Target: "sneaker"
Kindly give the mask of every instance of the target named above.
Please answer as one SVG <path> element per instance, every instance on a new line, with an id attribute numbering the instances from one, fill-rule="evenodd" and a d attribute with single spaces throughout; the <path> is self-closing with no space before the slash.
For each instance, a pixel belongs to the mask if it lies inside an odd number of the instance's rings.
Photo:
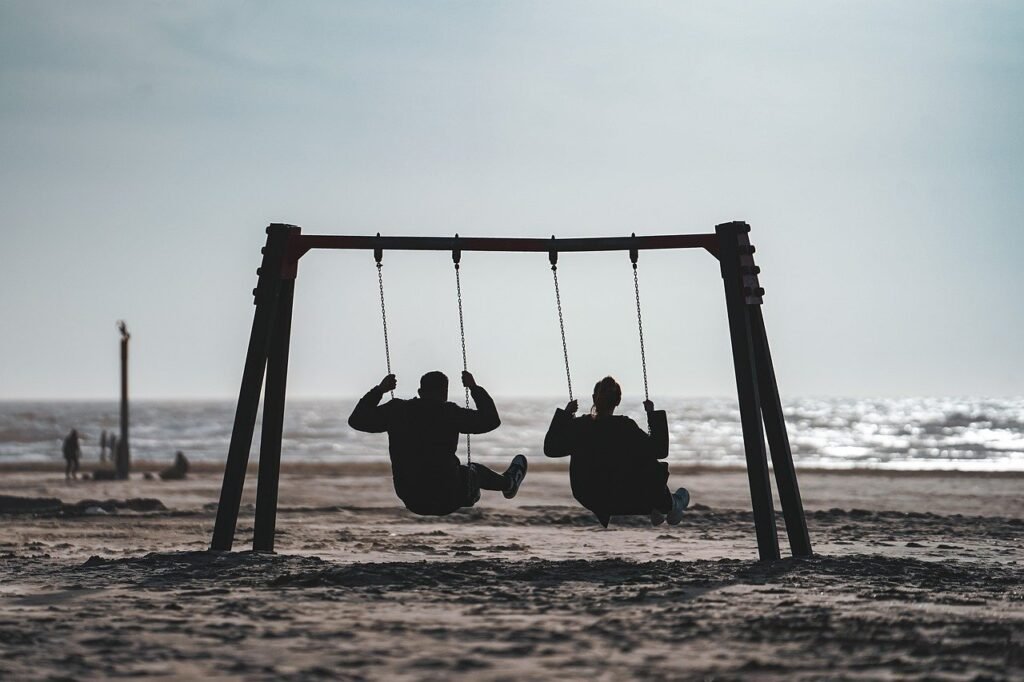
<path id="1" fill-rule="evenodd" d="M 650 519 L 652 526 L 656 526 L 660 525 L 666 521 L 666 515 L 656 509 L 652 509 L 650 513 Z"/>
<path id="2" fill-rule="evenodd" d="M 690 496 L 688 490 L 684 488 L 679 488 L 673 495 L 673 507 L 666 517 L 667 522 L 671 525 L 677 525 L 682 519 L 683 513 L 688 506 L 690 500 Z"/>
<path id="3" fill-rule="evenodd" d="M 506 499 L 510 499 L 515 497 L 524 478 L 527 472 L 528 465 L 526 457 L 521 454 L 517 454 L 513 459 L 505 474 L 508 478 L 510 482 L 503 494 Z"/>

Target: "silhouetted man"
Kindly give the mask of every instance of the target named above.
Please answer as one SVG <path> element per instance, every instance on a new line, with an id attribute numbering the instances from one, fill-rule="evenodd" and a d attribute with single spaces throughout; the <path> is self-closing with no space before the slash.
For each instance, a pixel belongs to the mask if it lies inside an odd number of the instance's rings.
<path id="1" fill-rule="evenodd" d="M 462 507 L 470 507 L 478 501 L 481 489 L 500 491 L 509 499 L 516 495 L 527 470 L 527 460 L 522 454 L 516 455 L 504 474 L 499 474 L 480 464 L 462 465 L 456 455 L 460 433 L 479 434 L 494 430 L 501 424 L 494 402 L 485 390 L 477 384 L 469 372 L 462 372 L 463 385 L 469 388 L 477 409 L 467 409 L 448 401 L 448 378 L 441 371 L 431 371 L 421 377 L 418 399 L 394 399 L 380 406 L 384 393 L 394 390 L 397 384 L 395 375 L 389 374 L 357 403 L 348 421 L 351 428 L 368 433 L 388 432 L 394 486 L 397 494 L 409 510 L 420 515 L 447 515 Z"/>
<path id="2" fill-rule="evenodd" d="M 77 477 L 81 452 L 79 436 L 77 431 L 73 428 L 63 442 L 62 450 L 63 456 L 66 461 L 66 466 L 65 475 L 66 479 L 72 479 Z"/>

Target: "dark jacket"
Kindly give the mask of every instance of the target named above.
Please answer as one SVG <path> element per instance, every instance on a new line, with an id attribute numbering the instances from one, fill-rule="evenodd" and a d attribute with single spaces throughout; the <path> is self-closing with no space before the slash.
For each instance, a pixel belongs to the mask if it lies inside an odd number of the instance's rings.
<path id="1" fill-rule="evenodd" d="M 649 514 L 657 496 L 664 492 L 668 476 L 667 464 L 659 461 L 668 455 L 668 433 L 666 413 L 660 410 L 648 413 L 649 435 L 630 418 L 623 416 L 595 418 L 588 414 L 576 418 L 561 409 L 557 409 L 545 437 L 544 452 L 547 457 L 570 457 L 570 479 L 573 495 L 583 506 L 594 512 L 605 527 L 611 515 Z"/>
<path id="2" fill-rule="evenodd" d="M 81 455 L 81 451 L 79 437 L 75 434 L 70 434 L 63 440 L 62 451 L 64 459 L 70 461 L 78 461 Z"/>
<path id="3" fill-rule="evenodd" d="M 477 386 L 470 391 L 477 409 L 467 409 L 450 402 L 438 402 L 414 398 L 410 400 L 398 399 L 379 405 L 384 393 L 375 386 L 356 405 L 348 421 L 351 428 L 368 433 L 388 432 L 394 486 L 397 494 L 412 512 L 422 514 L 447 514 L 465 504 L 465 477 L 460 475 L 460 463 L 456 453 L 460 433 L 479 434 L 494 430 L 501 424 L 494 402 L 482 387 Z"/>

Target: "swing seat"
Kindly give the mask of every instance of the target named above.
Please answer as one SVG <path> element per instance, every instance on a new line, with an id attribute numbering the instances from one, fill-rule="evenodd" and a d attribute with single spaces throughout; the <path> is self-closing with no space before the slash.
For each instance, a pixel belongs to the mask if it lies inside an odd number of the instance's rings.
<path id="1" fill-rule="evenodd" d="M 653 508 L 652 501 L 666 485 L 669 475 L 667 462 L 659 461 L 650 461 L 643 467 L 615 471 L 612 475 L 595 477 L 591 471 L 570 470 L 574 498 L 583 506 L 594 513 L 603 526 L 607 528 L 610 517 L 617 516 L 649 515 Z"/>
<path id="2" fill-rule="evenodd" d="M 460 509 L 471 508 L 479 501 L 481 494 L 478 476 L 472 466 L 459 466 L 459 479 L 452 488 L 446 490 L 440 489 L 436 491 L 436 497 L 413 499 L 401 498 L 405 506 L 410 512 L 420 516 L 446 516 Z"/>
<path id="3" fill-rule="evenodd" d="M 653 509 L 653 505 L 645 501 L 637 499 L 605 500 L 599 505 L 590 500 L 584 500 L 577 496 L 577 501 L 595 515 L 603 527 L 607 528 L 611 517 L 616 516 L 648 516 Z"/>
<path id="4" fill-rule="evenodd" d="M 611 517 L 616 516 L 648 516 L 653 510 L 650 505 L 643 505 L 647 508 L 641 508 L 641 506 L 634 505 L 630 506 L 619 506 L 597 510 L 588 508 L 593 513 L 604 528 L 608 527 Z"/>

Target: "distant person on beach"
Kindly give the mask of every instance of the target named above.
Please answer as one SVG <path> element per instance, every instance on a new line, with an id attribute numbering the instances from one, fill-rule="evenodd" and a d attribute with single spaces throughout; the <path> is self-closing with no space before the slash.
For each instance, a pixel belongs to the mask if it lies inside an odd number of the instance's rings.
<path id="1" fill-rule="evenodd" d="M 159 473 L 159 477 L 163 480 L 181 480 L 185 478 L 189 467 L 189 463 L 182 451 L 178 451 L 175 456 L 174 463 L 169 467 L 163 470 Z"/>
<path id="2" fill-rule="evenodd" d="M 66 465 L 65 475 L 66 479 L 72 479 L 77 478 L 77 473 L 79 469 L 79 465 L 81 454 L 80 439 L 77 430 L 72 429 L 63 442 L 62 450 Z"/>
<path id="3" fill-rule="evenodd" d="M 105 429 L 101 432 L 100 445 L 100 462 L 106 462 L 106 451 L 108 443 L 108 435 Z"/>
<path id="4" fill-rule="evenodd" d="M 689 492 L 681 487 L 672 495 L 667 487 L 668 465 L 661 461 L 668 456 L 668 431 L 666 415 L 663 410 L 655 411 L 652 401 L 644 401 L 650 434 L 646 433 L 629 417 L 613 415 L 621 400 L 621 386 L 611 377 L 605 377 L 594 386 L 592 411 L 585 416 L 574 417 L 579 402 L 571 400 L 564 409 L 557 409 L 545 437 L 544 452 L 547 457 L 570 457 L 570 481 L 574 498 L 597 516 L 602 525 L 607 527 L 611 515 L 627 515 L 650 514 L 652 525 L 658 525 L 666 520 L 673 525 L 678 524 L 689 502 Z"/>
<path id="5" fill-rule="evenodd" d="M 478 434 L 490 432 L 501 424 L 494 402 L 485 390 L 476 383 L 472 374 L 464 371 L 462 375 L 463 385 L 469 388 L 477 409 L 464 408 L 448 401 L 448 377 L 440 371 L 431 371 L 421 377 L 418 399 L 393 399 L 383 405 L 379 404 L 386 392 L 393 391 L 397 384 L 395 376 L 390 374 L 360 400 L 348 420 L 349 426 L 359 431 L 371 433 L 387 432 L 395 491 L 407 508 L 415 514 L 438 516 L 450 514 L 460 508 L 473 506 L 479 499 L 481 489 L 500 491 L 509 499 L 515 497 L 527 471 L 527 460 L 523 454 L 516 455 L 506 471 L 500 474 L 480 464 L 462 465 L 456 455 L 460 434 Z"/>

